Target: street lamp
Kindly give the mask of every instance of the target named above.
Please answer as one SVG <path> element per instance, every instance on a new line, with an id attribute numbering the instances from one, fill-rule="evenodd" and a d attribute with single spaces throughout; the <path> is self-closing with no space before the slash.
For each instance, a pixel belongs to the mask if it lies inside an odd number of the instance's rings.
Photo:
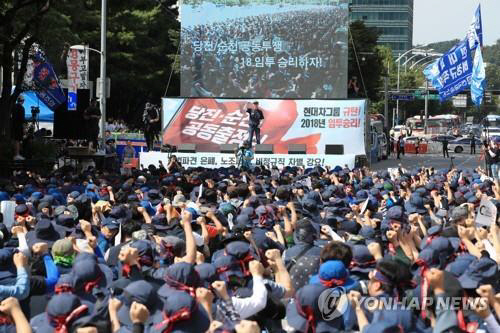
<path id="1" fill-rule="evenodd" d="M 403 64 L 403 67 L 404 65 L 406 70 L 406 65 L 414 58 L 418 56 L 423 56 L 421 55 L 427 56 L 429 53 L 430 52 L 434 50 L 435 49 L 429 49 L 424 52 L 414 52 L 414 54 L 406 60 Z M 411 70 L 411 65 L 410 68 Z"/>
<path id="2" fill-rule="evenodd" d="M 102 54 L 102 52 L 96 49 L 88 47 L 85 45 L 74 45 L 69 47 L 71 48 L 69 49 L 74 50 L 83 51 L 88 50 L 96 52 L 100 54 Z"/>
<path id="3" fill-rule="evenodd" d="M 399 94 L 400 88 L 400 71 L 401 59 L 411 52 L 416 51 L 422 51 L 421 47 L 426 47 L 427 45 L 426 43 L 426 45 L 419 47 L 410 49 L 402 54 L 400 53 L 398 54 L 398 58 L 394 61 L 397 62 L 398 67 L 397 70 L 397 90 Z M 399 100 L 396 100 L 396 110 L 397 118 L 399 118 Z"/>
<path id="4" fill-rule="evenodd" d="M 100 54 L 100 77 L 101 81 L 100 90 L 100 100 L 99 98 L 101 115 L 100 124 L 100 134 L 102 142 L 102 146 L 103 148 L 105 143 L 106 117 L 106 93 L 107 89 L 106 84 L 106 33 L 107 29 L 106 25 L 107 11 L 107 0 L 101 0 L 101 50 L 90 48 L 84 45 L 74 45 L 69 48 L 75 50 L 85 50 L 87 49 L 96 52 Z"/>

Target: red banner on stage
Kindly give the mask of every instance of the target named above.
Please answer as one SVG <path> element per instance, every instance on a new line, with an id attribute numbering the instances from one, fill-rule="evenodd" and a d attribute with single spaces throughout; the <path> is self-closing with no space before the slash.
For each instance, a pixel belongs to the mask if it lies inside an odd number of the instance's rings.
<path id="1" fill-rule="evenodd" d="M 343 144 L 351 146 L 345 149 L 346 153 L 364 153 L 364 101 L 360 100 L 347 101 L 321 100 L 271 100 L 263 99 L 258 101 L 264 116 L 264 120 L 261 127 L 261 143 L 274 145 L 274 152 L 280 154 L 287 154 L 289 144 L 306 144 L 308 154 L 323 154 L 325 144 Z M 176 110 L 169 110 L 164 106 L 164 119 L 171 119 L 163 132 L 163 143 L 177 146 L 186 143 L 202 144 L 205 151 L 219 151 L 220 144 L 241 144 L 248 139 L 248 114 L 246 110 L 247 102 L 252 104 L 253 100 L 195 99 L 185 99 Z"/>

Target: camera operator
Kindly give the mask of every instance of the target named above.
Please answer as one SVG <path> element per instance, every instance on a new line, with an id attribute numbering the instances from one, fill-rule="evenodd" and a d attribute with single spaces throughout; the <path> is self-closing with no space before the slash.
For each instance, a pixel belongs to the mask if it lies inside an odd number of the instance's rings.
<path id="1" fill-rule="evenodd" d="M 251 162 L 252 161 L 254 157 L 254 153 L 250 145 L 246 140 L 242 145 L 242 146 L 238 148 L 235 152 L 238 164 L 238 167 L 245 171 L 251 170 L 252 167 Z"/>
<path id="2" fill-rule="evenodd" d="M 92 148 L 97 150 L 98 146 L 99 123 L 101 116 L 101 111 L 97 103 L 97 98 L 92 98 L 90 105 L 85 109 L 84 114 L 84 118 L 86 121 L 87 136 L 88 140 L 92 143 Z"/>
<path id="3" fill-rule="evenodd" d="M 25 121 L 25 110 L 23 106 L 24 98 L 21 94 L 17 99 L 16 103 L 13 109 L 11 122 L 12 130 L 11 134 L 14 141 L 14 150 L 15 148 L 14 160 L 24 160 L 25 158 L 20 155 L 21 141 L 23 140 L 24 130 L 23 126 Z"/>
<path id="4" fill-rule="evenodd" d="M 159 131 L 159 126 L 160 118 L 159 113 L 156 107 L 152 103 L 146 103 L 145 108 L 143 113 L 143 117 L 144 133 L 147 145 L 148 151 L 152 151 L 154 147 L 154 140 L 156 136 Z"/>
<path id="5" fill-rule="evenodd" d="M 174 155 L 172 155 L 169 160 L 169 161 L 168 165 L 166 169 L 169 174 L 173 174 L 179 172 L 183 170 L 183 168 L 180 162 L 178 161 L 176 156 Z"/>
<path id="6" fill-rule="evenodd" d="M 489 142 L 485 140 L 483 144 L 485 148 L 485 158 L 487 167 L 487 171 L 490 176 L 496 179 L 500 178 L 498 177 L 499 168 L 498 164 L 499 160 L 499 155 L 500 151 L 496 142 L 493 139 Z"/>

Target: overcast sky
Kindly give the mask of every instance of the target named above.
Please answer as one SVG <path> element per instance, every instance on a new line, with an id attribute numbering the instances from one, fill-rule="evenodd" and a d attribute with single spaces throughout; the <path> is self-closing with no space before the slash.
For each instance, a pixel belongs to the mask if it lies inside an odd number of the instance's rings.
<path id="1" fill-rule="evenodd" d="M 413 44 L 418 45 L 449 40 L 458 38 L 461 39 L 465 37 L 468 25 L 469 25 L 479 2 L 481 2 L 481 7 L 483 26 L 483 44 L 488 45 L 495 44 L 496 40 L 500 38 L 500 0 L 414 0 L 414 21 Z"/>

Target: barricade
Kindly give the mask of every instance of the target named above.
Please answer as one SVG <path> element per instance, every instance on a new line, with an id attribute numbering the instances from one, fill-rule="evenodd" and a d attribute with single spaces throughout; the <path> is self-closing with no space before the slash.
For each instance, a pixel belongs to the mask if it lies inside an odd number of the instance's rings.
<path id="1" fill-rule="evenodd" d="M 405 143 L 405 154 L 412 154 L 416 153 L 416 148 L 414 143 Z M 423 154 L 427 153 L 428 148 L 428 144 L 426 143 L 420 143 L 419 146 L 419 150 L 418 152 L 419 154 Z"/>

